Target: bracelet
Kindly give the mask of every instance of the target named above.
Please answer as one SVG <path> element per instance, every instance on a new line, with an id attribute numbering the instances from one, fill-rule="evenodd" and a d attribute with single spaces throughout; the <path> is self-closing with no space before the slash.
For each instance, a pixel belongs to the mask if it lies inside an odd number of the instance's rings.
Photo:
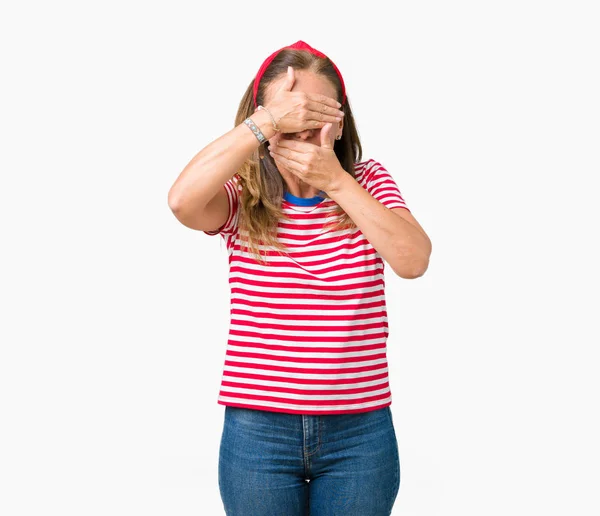
<path id="1" fill-rule="evenodd" d="M 251 129 L 253 133 L 261 144 L 265 141 L 266 141 L 266 138 L 255 123 L 250 119 L 252 118 L 248 118 L 244 120 L 244 124 L 245 124 Z"/>
<path id="2" fill-rule="evenodd" d="M 274 118 L 270 111 L 268 109 L 261 105 L 259 105 L 257 109 L 260 110 L 260 109 L 264 109 L 269 115 L 272 120 L 273 124 L 273 126 L 276 132 L 279 132 L 279 128 L 278 128 Z"/>

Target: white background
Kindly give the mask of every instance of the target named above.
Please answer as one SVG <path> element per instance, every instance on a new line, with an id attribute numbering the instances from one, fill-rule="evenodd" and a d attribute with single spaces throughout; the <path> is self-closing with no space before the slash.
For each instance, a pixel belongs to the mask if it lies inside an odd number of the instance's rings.
<path id="1" fill-rule="evenodd" d="M 453 515 L 598 515 L 600 479 L 598 345 L 598 175 L 600 171 L 599 18 L 593 1 L 558 1 L 282 2 L 11 2 L 0 7 L 1 74 L 0 139 L 1 202 L 0 511 L 3 515 L 224 515 L 217 483 L 218 450 L 225 408 L 217 403 L 228 329 L 229 299 L 225 242 L 182 226 L 168 209 L 167 191 L 193 155 L 231 128 L 243 92 L 268 54 L 301 39 L 330 56 L 344 75 L 366 156 L 379 160 L 395 178 L 411 210 L 433 240 L 433 252 L 428 273 L 415 280 L 400 279 L 386 266 L 392 405 L 401 458 L 401 485 L 393 514 L 408 516 Z"/>

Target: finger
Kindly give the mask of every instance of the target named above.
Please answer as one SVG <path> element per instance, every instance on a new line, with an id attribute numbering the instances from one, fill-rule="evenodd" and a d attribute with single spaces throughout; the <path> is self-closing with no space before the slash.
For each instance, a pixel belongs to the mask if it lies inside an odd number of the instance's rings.
<path id="1" fill-rule="evenodd" d="M 330 97 L 324 95 L 316 94 L 307 94 L 309 101 L 315 102 L 320 104 L 324 104 L 332 108 L 336 109 L 341 107 L 341 104 L 336 100 Z"/>
<path id="2" fill-rule="evenodd" d="M 322 149 L 333 149 L 335 141 L 334 138 L 333 124 L 326 124 L 322 129 L 320 133 L 320 140 Z"/>
<path id="3" fill-rule="evenodd" d="M 296 166 L 302 163 L 300 160 L 300 154 L 295 152 L 290 149 L 272 149 L 269 151 L 274 160 L 282 162 L 287 169 L 289 164 L 291 166 Z"/>
<path id="4" fill-rule="evenodd" d="M 279 155 L 272 156 L 273 160 L 274 158 L 275 163 L 278 168 L 284 168 L 298 176 L 301 172 L 295 167 L 295 163 Z"/>
<path id="5" fill-rule="evenodd" d="M 316 101 L 310 100 L 307 104 L 307 108 L 311 114 L 315 113 L 322 114 L 324 120 L 332 122 L 341 120 L 344 116 L 344 111 L 338 109 Z M 327 119 L 326 116 L 332 119 L 331 120 Z"/>
<path id="6" fill-rule="evenodd" d="M 295 77 L 294 70 L 292 66 L 288 66 L 286 77 L 283 83 L 279 89 L 279 91 L 291 91 L 292 88 L 295 81 Z"/>
<path id="7" fill-rule="evenodd" d="M 295 133 L 310 129 L 315 130 L 322 128 L 328 121 L 323 121 L 316 119 L 300 119 L 294 122 L 297 124 L 284 132 L 288 134 Z"/>
<path id="8" fill-rule="evenodd" d="M 311 123 L 318 122 L 321 128 L 328 123 L 337 124 L 341 121 L 341 118 L 320 113 L 312 111 L 309 111 L 307 115 L 307 122 Z"/>
<path id="9" fill-rule="evenodd" d="M 298 130 L 293 132 L 298 132 L 307 129 L 319 129 L 321 128 L 329 122 L 325 121 L 324 121 L 312 119 L 307 119 L 309 120 L 304 121 L 304 123 Z"/>
<path id="10" fill-rule="evenodd" d="M 289 140 L 285 140 L 281 139 L 276 145 L 270 147 L 275 150 L 279 150 L 279 152 L 283 152 L 284 154 L 288 151 L 283 151 L 280 149 L 288 149 L 292 150 L 297 153 L 302 154 L 308 153 L 313 151 L 315 146 L 313 144 L 306 142 Z"/>

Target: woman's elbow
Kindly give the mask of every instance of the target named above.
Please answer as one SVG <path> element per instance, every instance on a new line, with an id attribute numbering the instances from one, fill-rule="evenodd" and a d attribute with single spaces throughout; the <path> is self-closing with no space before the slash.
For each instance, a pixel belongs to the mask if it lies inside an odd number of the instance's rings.
<path id="1" fill-rule="evenodd" d="M 428 268 L 429 264 L 429 254 L 416 257 L 410 260 L 404 260 L 399 264 L 392 268 L 396 275 L 404 279 L 415 279 L 424 275 Z"/>

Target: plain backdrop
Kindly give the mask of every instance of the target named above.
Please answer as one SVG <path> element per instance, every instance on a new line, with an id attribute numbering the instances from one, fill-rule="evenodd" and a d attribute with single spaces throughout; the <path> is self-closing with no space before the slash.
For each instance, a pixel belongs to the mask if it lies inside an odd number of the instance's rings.
<path id="1" fill-rule="evenodd" d="M 225 408 L 217 403 L 229 323 L 228 268 L 224 241 L 182 226 L 169 210 L 166 193 L 192 156 L 231 128 L 243 92 L 268 54 L 301 39 L 330 56 L 342 71 L 366 156 L 380 161 L 395 178 L 411 210 L 433 241 L 429 271 L 417 280 L 400 279 L 386 266 L 392 410 L 400 449 L 401 483 L 393 514 L 409 516 L 600 515 L 599 330 L 598 176 L 600 171 L 600 40 L 597 2 L 532 0 L 383 2 L 120 2 L 5 2 L 0 9 L 1 304 L 0 337 L 0 513 L 4 515 L 224 515 L 217 483 L 218 452 Z"/>

